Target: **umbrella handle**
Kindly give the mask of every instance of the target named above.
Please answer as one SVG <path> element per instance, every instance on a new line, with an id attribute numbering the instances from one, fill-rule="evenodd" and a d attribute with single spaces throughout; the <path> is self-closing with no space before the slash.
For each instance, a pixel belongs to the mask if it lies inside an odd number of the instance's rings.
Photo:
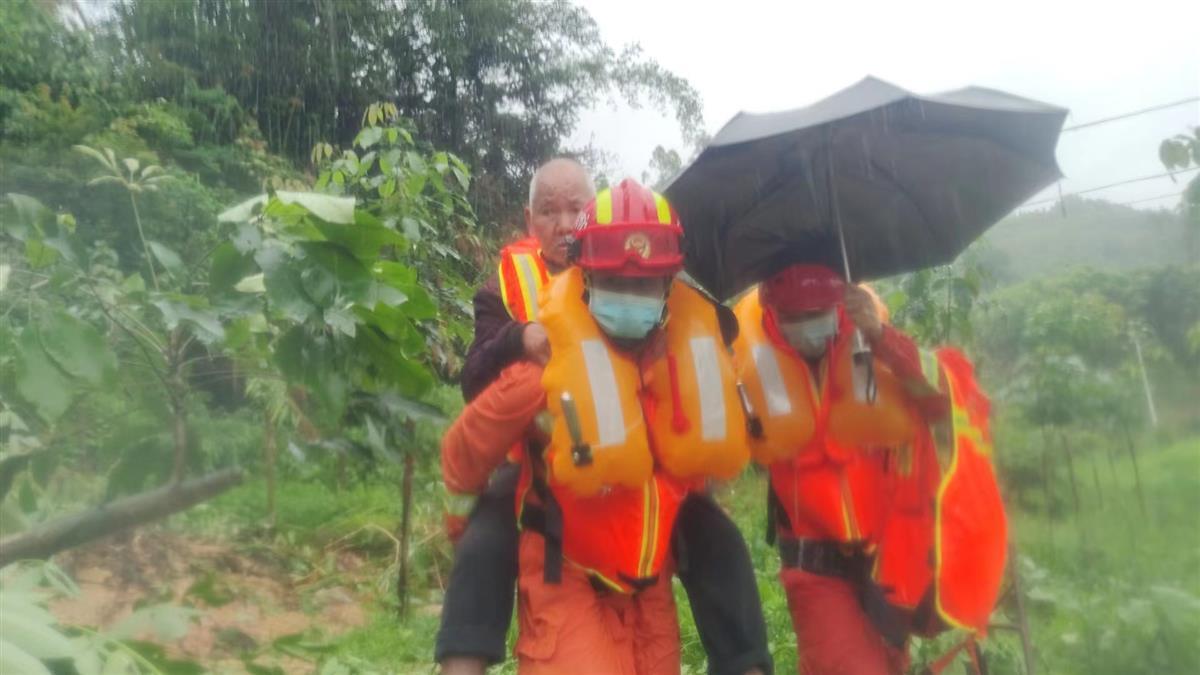
<path id="1" fill-rule="evenodd" d="M 878 392 L 872 353 L 868 344 L 860 331 L 856 329 L 854 333 L 852 345 L 852 380 L 855 398 L 858 402 L 874 405 L 877 399 Z"/>
<path id="2" fill-rule="evenodd" d="M 871 348 L 860 331 L 855 329 L 852 342 L 853 356 L 853 377 L 855 400 L 873 405 L 877 397 L 877 389 Z M 844 227 L 840 215 L 840 208 L 832 150 L 833 146 L 833 125 L 829 125 L 827 132 L 826 150 L 832 215 L 838 236 L 838 240 L 843 262 L 843 268 L 846 284 L 852 284 Z"/>

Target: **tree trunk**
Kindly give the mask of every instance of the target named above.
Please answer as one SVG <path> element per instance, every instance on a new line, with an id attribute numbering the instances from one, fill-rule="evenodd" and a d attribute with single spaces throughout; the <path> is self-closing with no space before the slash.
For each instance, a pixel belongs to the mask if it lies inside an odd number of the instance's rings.
<path id="1" fill-rule="evenodd" d="M 188 385 L 182 371 L 182 364 L 185 359 L 185 339 L 183 334 L 178 328 L 170 334 L 167 383 L 172 419 L 172 432 L 174 451 L 172 482 L 177 483 L 182 481 L 186 470 L 188 454 L 186 394 Z"/>
<path id="2" fill-rule="evenodd" d="M 1065 433 L 1060 432 L 1059 437 L 1061 446 L 1064 452 L 1067 462 L 1069 478 L 1072 492 L 1073 503 L 1075 512 L 1077 519 L 1080 514 L 1080 503 L 1077 485 L 1076 475 L 1074 469 L 1072 453 Z"/>
<path id="3" fill-rule="evenodd" d="M 1123 425 L 1122 430 L 1128 452 L 1134 469 L 1135 485 L 1142 517 L 1146 518 L 1148 513 L 1144 494 L 1140 477 L 1140 471 L 1134 444 L 1127 425 Z"/>
<path id="4" fill-rule="evenodd" d="M 411 513 L 412 507 L 412 490 L 413 476 L 415 469 L 415 459 L 410 448 L 404 455 L 404 469 L 402 483 L 402 509 L 400 531 L 399 535 L 400 547 L 398 566 L 398 577 L 397 590 L 401 618 L 407 616 L 409 595 L 408 591 L 409 571 L 408 567 Z"/>
<path id="5" fill-rule="evenodd" d="M 182 400 L 173 393 L 171 406 L 173 421 L 174 460 L 172 474 L 172 482 L 179 483 L 183 480 L 187 462 L 187 437 L 186 408 Z"/>
<path id="6" fill-rule="evenodd" d="M 1025 675 L 1036 675 L 1036 663 L 1033 648 L 1031 632 L 1025 602 L 1024 593 L 1020 578 L 1018 552 L 1015 543 L 1010 540 L 1008 553 L 1009 561 L 1009 570 L 1012 581 L 1016 608 L 1016 626 L 1020 636 L 1025 666 Z"/>
<path id="7" fill-rule="evenodd" d="M 1045 426 L 1041 426 L 1041 430 L 1043 439 L 1042 454 L 1042 476 L 1041 476 L 1045 502 L 1044 506 L 1047 520 L 1051 527 L 1051 533 L 1053 530 L 1053 521 L 1054 515 L 1053 510 L 1052 491 L 1050 479 L 1050 441 Z"/>
<path id="8" fill-rule="evenodd" d="M 1096 462 L 1093 457 L 1090 461 L 1092 470 L 1095 490 L 1097 495 L 1099 508 L 1104 509 L 1104 500 L 1097 467 Z"/>
<path id="9" fill-rule="evenodd" d="M 190 481 L 169 484 L 144 493 L 122 498 L 91 509 L 45 522 L 31 530 L 0 539 L 0 567 L 21 559 L 43 558 L 125 529 L 155 521 L 212 498 L 241 482 L 242 474 L 238 469 L 225 469 Z"/>
<path id="10" fill-rule="evenodd" d="M 267 518 L 269 523 L 273 528 L 276 523 L 276 476 L 277 454 L 277 430 L 273 419 L 269 413 L 264 413 L 264 460 L 267 495 Z"/>

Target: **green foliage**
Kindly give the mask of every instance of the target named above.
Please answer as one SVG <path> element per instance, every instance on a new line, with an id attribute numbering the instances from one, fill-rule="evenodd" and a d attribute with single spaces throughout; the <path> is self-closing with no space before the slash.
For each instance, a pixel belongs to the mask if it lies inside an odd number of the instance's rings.
<path id="1" fill-rule="evenodd" d="M 1192 167 L 1200 168 L 1200 126 L 1193 127 L 1190 134 L 1179 134 L 1162 142 L 1159 149 L 1160 161 L 1169 171 L 1186 170 Z M 1193 259 L 1200 254 L 1196 247 L 1200 239 L 1200 173 L 1191 178 L 1184 189 L 1180 205 L 1188 231 L 1188 249 Z"/>
<path id="2" fill-rule="evenodd" d="M 119 35 L 123 60 L 138 65 L 139 77 L 131 83 L 143 99 L 176 100 L 189 89 L 222 87 L 243 109 L 255 111 L 259 128 L 271 149 L 299 161 L 320 141 L 347 145 L 356 135 L 360 111 L 374 100 L 390 100 L 435 146 L 455 153 L 476 169 L 479 180 L 472 196 L 485 224 L 512 215 L 537 164 L 560 152 L 584 110 L 617 94 L 634 105 L 645 102 L 674 114 L 687 138 L 698 138 L 701 128 L 701 101 L 691 85 L 646 57 L 636 45 L 617 50 L 606 44 L 588 11 L 565 1 L 499 0 L 491 2 L 414 2 L 297 0 L 284 6 L 268 1 L 207 0 L 192 11 L 180 11 L 180 3 L 139 0 L 119 0 L 110 30 Z"/>
<path id="3" fill-rule="evenodd" d="M 1179 214 L 1166 210 L 1148 210 L 1097 200 L 1067 197 L 1064 204 L 1010 216 L 994 226 L 972 250 L 984 247 L 992 250 L 981 252 L 997 281 L 1004 285 L 1036 278 L 1054 276 L 1073 267 L 1090 267 L 1115 272 L 1195 261 L 1196 256 L 1181 245 L 1186 226 Z"/>
<path id="4" fill-rule="evenodd" d="M 974 256 L 968 255 L 955 264 L 913 272 L 879 283 L 879 293 L 891 311 L 890 321 L 915 338 L 918 342 L 928 345 L 968 341 L 972 338 L 971 313 L 989 278 L 988 272 Z"/>

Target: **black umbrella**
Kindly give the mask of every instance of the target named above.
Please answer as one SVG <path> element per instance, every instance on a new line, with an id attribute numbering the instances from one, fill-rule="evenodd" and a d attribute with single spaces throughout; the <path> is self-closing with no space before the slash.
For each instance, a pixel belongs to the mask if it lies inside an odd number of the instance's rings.
<path id="1" fill-rule="evenodd" d="M 739 114 L 724 126 L 704 151 L 665 188 L 685 227 L 688 272 L 720 299 L 729 297 L 793 262 L 822 263 L 861 281 L 950 262 L 991 225 L 1061 175 L 1053 153 L 1067 110 L 993 90 L 973 87 L 931 96 L 919 96 L 874 78 L 869 78 L 811 106 L 777 113 Z"/>

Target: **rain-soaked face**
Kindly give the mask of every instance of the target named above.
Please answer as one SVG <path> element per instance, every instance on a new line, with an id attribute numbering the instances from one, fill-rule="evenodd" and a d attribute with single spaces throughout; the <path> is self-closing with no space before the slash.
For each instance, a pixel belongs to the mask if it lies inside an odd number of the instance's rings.
<path id="1" fill-rule="evenodd" d="M 568 236 L 574 232 L 580 215 L 585 207 L 595 196 L 591 181 L 583 167 L 574 161 L 557 159 L 542 166 L 535 176 L 530 193 L 530 202 L 525 209 L 525 218 L 528 232 L 539 241 L 543 255 L 548 262 L 560 268 L 567 266 L 568 246 Z"/>

